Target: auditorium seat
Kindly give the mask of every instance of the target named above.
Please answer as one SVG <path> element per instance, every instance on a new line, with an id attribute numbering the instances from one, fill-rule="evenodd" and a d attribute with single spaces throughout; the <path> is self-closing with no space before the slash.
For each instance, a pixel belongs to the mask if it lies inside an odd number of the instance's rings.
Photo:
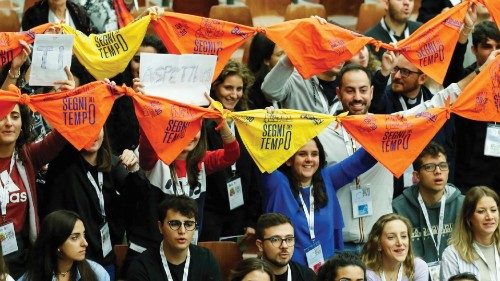
<path id="1" fill-rule="evenodd" d="M 172 8 L 174 12 L 190 14 L 205 17 L 209 17 L 209 12 L 211 7 L 219 4 L 219 0 L 174 0 Z"/>
<path id="2" fill-rule="evenodd" d="M 374 3 L 364 3 L 360 6 L 359 10 L 357 26 L 356 27 L 356 31 L 360 33 L 364 33 L 373 26 L 376 25 L 385 14 L 385 9 L 383 4 L 378 2 Z"/>
<path id="3" fill-rule="evenodd" d="M 297 4 L 292 3 L 287 6 L 285 14 L 285 21 L 289 20 L 305 18 L 308 18 L 315 15 L 326 19 L 326 12 L 325 7 L 321 4 L 310 3 L 306 2 L 301 3 Z"/>

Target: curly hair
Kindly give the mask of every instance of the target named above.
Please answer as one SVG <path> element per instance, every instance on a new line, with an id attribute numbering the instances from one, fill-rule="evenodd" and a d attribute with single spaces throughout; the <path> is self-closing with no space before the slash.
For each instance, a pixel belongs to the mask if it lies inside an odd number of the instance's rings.
<path id="1" fill-rule="evenodd" d="M 218 100 L 216 94 L 216 90 L 217 86 L 221 84 L 225 81 L 227 77 L 237 75 L 241 77 L 243 81 L 243 94 L 240 100 L 236 106 L 234 111 L 243 111 L 248 109 L 248 90 L 254 82 L 254 77 L 251 71 L 243 64 L 234 60 L 230 60 L 225 66 L 217 78 L 212 84 L 210 92 L 210 96 L 215 100 Z"/>

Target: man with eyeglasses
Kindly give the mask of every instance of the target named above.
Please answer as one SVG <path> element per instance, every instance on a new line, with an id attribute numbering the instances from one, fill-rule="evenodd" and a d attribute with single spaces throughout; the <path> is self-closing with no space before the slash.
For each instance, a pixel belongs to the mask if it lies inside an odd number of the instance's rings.
<path id="1" fill-rule="evenodd" d="M 163 240 L 158 248 L 151 248 L 142 253 L 131 265 L 128 271 L 127 280 L 132 281 L 157 280 L 180 281 L 185 281 L 190 280 L 195 281 L 216 280 L 218 281 L 222 279 L 218 264 L 215 258 L 209 250 L 202 248 L 191 243 L 193 238 L 194 231 L 196 227 L 197 205 L 195 200 L 185 196 L 172 196 L 163 201 L 158 208 L 158 227 L 163 236 Z"/>
<path id="2" fill-rule="evenodd" d="M 291 261 L 294 251 L 295 239 L 294 232 L 294 228 L 290 219 L 282 214 L 276 213 L 268 213 L 260 216 L 257 222 L 256 229 L 256 244 L 261 254 L 262 258 L 270 262 L 272 269 L 277 281 L 309 281 L 317 279 L 315 273 L 309 268 Z"/>
<path id="3" fill-rule="evenodd" d="M 406 217 L 410 220 L 413 226 L 412 240 L 414 255 L 423 258 L 429 265 L 431 276 L 439 279 L 439 262 L 444 249 L 448 246 L 447 242 L 454 226 L 455 220 L 461 208 L 464 198 L 460 191 L 455 187 L 447 182 L 449 170 L 446 153 L 443 147 L 435 142 L 432 142 L 426 146 L 413 163 L 414 170 L 413 175 L 419 183 L 405 189 L 401 195 L 394 199 L 392 204 L 394 212 Z"/>

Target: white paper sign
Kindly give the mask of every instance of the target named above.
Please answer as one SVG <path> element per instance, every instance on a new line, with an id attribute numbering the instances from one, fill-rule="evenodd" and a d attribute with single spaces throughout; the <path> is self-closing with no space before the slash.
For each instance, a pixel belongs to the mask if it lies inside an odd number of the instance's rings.
<path id="1" fill-rule="evenodd" d="M 204 95 L 205 92 L 209 94 L 212 79 L 216 63 L 217 56 L 209 55 L 187 54 L 180 55 L 164 54 L 141 53 L 139 74 L 141 81 L 144 85 L 144 90 L 146 94 L 165 98 L 189 104 L 200 105 L 208 105 L 208 101 Z"/>
<path id="2" fill-rule="evenodd" d="M 66 34 L 37 34 L 34 43 L 30 77 L 29 84 L 32 86 L 52 86 L 54 81 L 67 80 L 67 76 L 64 70 L 65 66 L 71 67 L 72 48 L 74 36 Z"/>

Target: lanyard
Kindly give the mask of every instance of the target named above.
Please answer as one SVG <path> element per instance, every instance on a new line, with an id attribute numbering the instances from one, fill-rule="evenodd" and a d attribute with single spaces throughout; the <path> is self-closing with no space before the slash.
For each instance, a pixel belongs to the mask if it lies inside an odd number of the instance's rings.
<path id="1" fill-rule="evenodd" d="M 493 281 L 498 280 L 498 277 L 500 277 L 500 260 L 496 243 L 496 241 L 494 241 L 494 252 L 495 260 L 496 272 L 496 276 L 494 271 L 490 268 L 489 267 L 485 257 L 484 256 L 481 250 L 477 245 L 476 242 L 473 242 L 473 246 L 475 250 L 478 255 L 485 263 L 488 267 L 489 274 L 490 276 L 490 280 Z"/>
<path id="2" fill-rule="evenodd" d="M 398 271 L 397 281 L 401 281 L 402 279 L 403 271 L 402 269 L 403 267 L 401 263 Z M 381 276 L 382 281 L 386 281 L 385 273 L 383 270 Z"/>
<path id="3" fill-rule="evenodd" d="M 186 192 L 185 187 L 185 186 L 188 187 L 188 184 L 183 185 L 178 179 L 176 171 L 173 168 L 172 170 L 172 166 L 169 166 L 170 170 L 171 177 L 173 186 L 174 195 L 178 196 L 177 191 L 177 187 L 179 184 L 181 191 L 182 189 L 182 194 L 180 195 L 185 195 L 187 196 L 189 189 Z"/>
<path id="4" fill-rule="evenodd" d="M 290 265 L 288 263 L 287 268 L 288 266 L 287 273 L 287 281 L 292 281 L 292 277 Z"/>
<path id="5" fill-rule="evenodd" d="M 235 122 L 233 121 L 228 124 L 231 131 L 234 136 L 236 136 L 235 129 L 235 124 L 234 124 Z M 230 176 L 234 176 L 236 172 L 236 162 L 231 165 L 231 169 L 232 175 Z"/>
<path id="6" fill-rule="evenodd" d="M 311 186 L 309 197 L 310 207 L 308 212 L 308 210 L 302 195 L 300 191 L 299 192 L 299 198 L 301 202 L 304 213 L 308 224 L 308 228 L 310 233 L 311 240 L 315 240 L 314 225 L 314 203 L 313 190 L 313 186 Z"/>
<path id="7" fill-rule="evenodd" d="M 94 187 L 97 194 L 99 200 L 99 204 L 103 218 L 105 219 L 106 215 L 105 213 L 104 202 L 104 198 L 102 190 L 103 186 L 103 174 L 102 172 L 98 172 L 98 183 L 95 182 L 95 180 L 91 174 L 89 170 L 87 173 L 87 176 L 93 187 Z"/>
<path id="8" fill-rule="evenodd" d="M 408 109 L 406 105 L 406 102 L 404 100 L 400 95 L 399 97 L 399 101 L 403 109 L 403 111 L 409 110 Z M 424 100 L 423 95 L 422 93 L 421 98 L 420 104 L 424 103 Z"/>
<path id="9" fill-rule="evenodd" d="M 380 22 L 382 28 L 387 32 L 390 37 L 392 42 L 395 43 L 396 43 L 399 41 L 395 38 L 394 33 L 395 35 L 394 31 L 389 29 L 386 24 L 384 20 L 384 18 L 382 18 Z M 408 38 L 410 34 L 409 33 L 409 28 L 407 25 L 404 31 L 404 38 Z"/>
<path id="10" fill-rule="evenodd" d="M 173 280 L 163 249 L 163 241 L 162 241 L 160 246 L 160 250 L 159 250 L 163 266 L 167 276 L 168 281 L 173 281 Z M 190 262 L 190 251 L 188 247 L 187 252 L 187 257 L 186 259 L 184 268 L 182 281 L 187 281 L 188 279 L 188 273 Z"/>
<path id="11" fill-rule="evenodd" d="M 3 184 L 0 184 L 0 201 L 1 213 L 4 221 L 7 214 L 7 205 L 9 201 L 9 193 L 8 186 L 6 186 L 9 181 L 12 183 L 12 179 L 10 178 L 11 172 L 12 174 L 14 164 L 17 157 L 16 152 L 14 152 L 11 157 L 8 173 L 8 174 L 3 171 L 0 175 L 0 182 Z"/>
<path id="12" fill-rule="evenodd" d="M 350 138 L 348 133 L 343 126 L 341 126 L 343 135 L 343 137 L 347 152 L 348 156 L 350 156 L 357 150 L 357 146 L 355 142 L 352 138 Z"/>
<path id="13" fill-rule="evenodd" d="M 427 209 L 420 193 L 418 195 L 418 200 L 424 216 L 429 233 L 435 246 L 437 252 L 438 260 L 440 259 L 440 244 L 442 236 L 444 220 L 444 216 L 446 197 L 446 190 L 441 199 L 438 226 L 437 239 L 437 243 L 434 237 L 434 236 Z"/>

